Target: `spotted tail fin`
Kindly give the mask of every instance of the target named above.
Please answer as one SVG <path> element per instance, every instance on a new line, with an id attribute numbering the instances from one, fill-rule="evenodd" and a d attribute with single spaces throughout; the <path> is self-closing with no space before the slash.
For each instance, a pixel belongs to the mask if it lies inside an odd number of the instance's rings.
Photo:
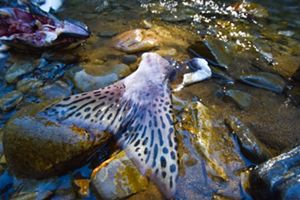
<path id="1" fill-rule="evenodd" d="M 127 154 L 137 165 L 142 173 L 150 176 L 150 177 L 159 187 L 162 192 L 169 198 L 174 195 L 176 187 L 176 181 L 178 174 L 178 166 L 177 143 L 176 141 L 173 120 L 172 106 L 169 92 L 166 85 L 165 87 L 161 89 L 160 95 L 156 95 L 151 103 L 142 105 L 137 105 L 136 112 L 132 113 L 133 117 L 129 117 L 128 123 L 123 124 L 123 129 L 119 133 L 120 137 L 119 142 Z"/>

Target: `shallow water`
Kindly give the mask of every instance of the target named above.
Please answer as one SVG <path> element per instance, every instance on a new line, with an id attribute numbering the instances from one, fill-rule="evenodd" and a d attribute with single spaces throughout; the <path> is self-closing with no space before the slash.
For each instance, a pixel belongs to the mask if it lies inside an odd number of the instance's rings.
<path id="1" fill-rule="evenodd" d="M 115 66 L 121 63 L 125 53 L 112 48 L 112 37 L 119 33 L 137 28 L 152 29 L 162 41 L 159 47 L 153 50 L 179 61 L 183 61 L 194 56 L 189 49 L 206 58 L 215 60 L 220 66 L 211 66 L 216 73 L 214 77 L 208 80 L 188 86 L 179 92 L 174 92 L 174 102 L 178 100 L 178 106 L 175 106 L 176 126 L 180 143 L 180 174 L 177 188 L 176 199 L 235 199 L 250 198 L 242 187 L 242 172 L 248 171 L 251 167 L 263 161 L 251 158 L 241 150 L 232 131 L 224 121 L 237 119 L 250 129 L 253 133 L 274 156 L 299 144 L 300 134 L 300 111 L 298 107 L 300 99 L 299 85 L 300 49 L 300 2 L 296 0 L 264 1 L 241 1 L 208 1 L 202 0 L 180 1 L 165 1 L 147 0 L 133 1 L 73 0 L 65 2 L 63 6 L 56 14 L 61 18 L 71 18 L 84 22 L 91 30 L 92 36 L 76 48 L 43 54 L 25 55 L 15 52 L 9 52 L 7 61 L 0 62 L 0 98 L 17 89 L 19 80 L 8 83 L 5 76 L 12 63 L 19 61 L 38 60 L 42 57 L 51 57 L 51 67 L 32 70 L 22 75 L 21 79 L 34 77 L 43 81 L 43 86 L 52 84 L 59 80 L 63 81 L 63 88 L 59 94 L 39 91 L 40 85 L 36 90 L 22 90 L 22 99 L 6 111 L 0 111 L 0 119 L 1 127 L 20 109 L 29 104 L 62 97 L 96 88 L 100 85 L 90 85 L 76 80 L 75 73 L 83 69 L 88 74 L 94 76 L 108 76 L 103 86 L 107 85 L 132 73 L 137 68 L 138 60 L 121 69 Z M 84 194 L 78 180 L 86 180 L 87 186 L 92 169 L 108 158 L 109 151 L 105 149 L 87 165 L 60 177 L 42 181 L 20 180 L 7 173 L 5 160 L 0 145 L 0 181 L 0 193 L 3 198 L 13 197 L 18 198 L 42 197 L 52 199 L 83 199 L 96 199 L 96 193 L 93 189 Z M 242 81 L 246 75 L 254 76 L 255 81 L 260 80 L 259 72 L 267 72 L 277 75 L 282 82 L 274 80 L 262 84 L 265 89 L 253 86 Z M 130 196 L 131 199 L 163 198 L 154 186 L 150 185 L 146 190 Z M 230 96 L 230 91 L 241 91 L 244 96 Z M 199 49 L 199 41 L 206 41 L 209 47 Z M 206 54 L 209 50 L 214 56 Z M 110 77 L 113 73 L 118 75 Z"/>

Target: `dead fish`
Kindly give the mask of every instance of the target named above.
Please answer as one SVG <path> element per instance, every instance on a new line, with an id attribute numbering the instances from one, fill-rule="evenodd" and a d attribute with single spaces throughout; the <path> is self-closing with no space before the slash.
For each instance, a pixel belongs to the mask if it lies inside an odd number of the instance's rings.
<path id="1" fill-rule="evenodd" d="M 79 40 L 86 39 L 90 36 L 90 32 L 87 26 L 81 22 L 68 20 L 60 20 L 51 14 L 45 12 L 38 7 L 31 3 L 26 3 L 26 8 L 10 7 L 4 7 L 0 8 L 0 40 L 5 43 L 16 47 L 27 46 L 38 48 L 61 47 L 70 44 Z"/>
<path id="2" fill-rule="evenodd" d="M 48 124 L 58 124 L 69 130 L 68 127 L 78 127 L 89 133 L 90 138 L 101 138 L 103 133 L 111 133 L 120 147 L 124 149 L 130 159 L 132 159 L 142 174 L 146 175 L 158 185 L 158 187 L 166 197 L 170 198 L 174 195 L 176 187 L 176 180 L 178 176 L 178 158 L 177 151 L 178 145 L 176 140 L 172 108 L 171 93 L 169 86 L 169 78 L 174 68 L 169 61 L 154 53 L 144 53 L 138 69 L 133 73 L 127 77 L 109 86 L 96 90 L 71 96 L 49 106 L 40 111 L 35 117 Z M 14 149 L 14 153 L 18 153 L 15 149 L 19 149 L 18 145 L 22 145 L 22 142 L 14 145 L 10 142 L 5 142 L 4 149 L 7 160 L 9 166 L 14 167 L 16 163 L 23 163 L 28 162 L 28 155 L 22 150 L 22 157 L 9 154 L 9 150 Z M 43 145 L 38 147 L 31 146 L 30 149 L 27 153 L 34 157 L 29 152 L 42 152 Z M 25 138 L 31 138 L 26 135 L 13 133 L 16 141 L 21 141 Z M 4 131 L 4 141 L 8 141 L 10 132 Z M 50 131 L 46 131 L 40 130 L 45 134 L 54 134 Z M 22 168 L 24 175 L 27 168 Z M 31 131 L 38 131 L 36 127 Z M 24 131 L 30 136 L 33 134 Z M 68 138 L 65 132 L 63 137 Z M 15 119 L 19 122 L 19 118 Z"/>
<path id="3" fill-rule="evenodd" d="M 156 53 L 143 53 L 142 60 L 137 70 L 127 77 L 109 86 L 96 90 L 71 96 L 49 106 L 44 110 L 37 114 L 38 118 L 45 119 L 55 124 L 59 124 L 65 127 L 79 127 L 89 132 L 91 138 L 96 138 L 107 132 L 111 133 L 115 138 L 118 144 L 136 164 L 141 173 L 150 177 L 158 186 L 158 187 L 167 198 L 171 198 L 175 193 L 179 167 L 178 151 L 178 146 L 175 133 L 170 89 L 169 84 L 170 77 L 174 70 L 173 64 Z M 4 152 L 10 148 L 19 148 L 15 146 L 10 147 L 11 143 L 5 143 L 4 148 Z M 11 156 L 11 159 L 6 159 L 10 167 L 17 157 Z M 23 151 L 24 156 L 18 159 L 28 159 Z M 17 137 L 26 137 L 23 133 Z M 7 138 L 6 132 L 3 139 Z M 40 149 L 34 149 L 36 152 Z"/>

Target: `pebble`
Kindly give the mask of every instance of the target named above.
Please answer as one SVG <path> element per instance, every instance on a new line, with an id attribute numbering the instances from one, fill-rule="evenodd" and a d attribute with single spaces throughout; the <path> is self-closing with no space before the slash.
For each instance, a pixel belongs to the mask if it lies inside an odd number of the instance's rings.
<path id="1" fill-rule="evenodd" d="M 15 106 L 21 102 L 23 98 L 23 94 L 20 92 L 16 90 L 10 92 L 4 96 L 0 99 L 0 109 L 5 112 L 10 110 L 14 108 Z"/>

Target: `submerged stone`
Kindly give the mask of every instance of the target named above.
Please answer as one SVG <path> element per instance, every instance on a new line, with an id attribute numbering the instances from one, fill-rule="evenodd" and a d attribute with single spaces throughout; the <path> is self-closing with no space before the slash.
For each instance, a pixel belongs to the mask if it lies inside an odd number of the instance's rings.
<path id="1" fill-rule="evenodd" d="M 13 64 L 7 71 L 5 75 L 5 79 L 8 83 L 12 83 L 16 81 L 19 77 L 25 74 L 29 73 L 33 71 L 35 67 L 33 61 L 24 61 L 22 62 L 18 62 Z"/>
<path id="2" fill-rule="evenodd" d="M 21 92 L 32 92 L 36 89 L 42 86 L 43 84 L 43 82 L 42 81 L 35 78 L 25 78 L 23 79 L 19 81 L 18 80 L 17 86 L 17 90 Z"/>
<path id="3" fill-rule="evenodd" d="M 23 94 L 20 92 L 16 90 L 10 92 L 4 96 L 0 99 L 0 109 L 3 111 L 8 111 L 12 109 L 18 104 L 22 101 L 23 97 Z"/>
<path id="4" fill-rule="evenodd" d="M 124 55 L 122 59 L 122 62 L 125 64 L 132 64 L 136 62 L 138 57 L 135 55 Z"/>
<path id="5" fill-rule="evenodd" d="M 230 118 L 225 119 L 225 122 L 233 134 L 237 136 L 239 144 L 241 151 L 247 159 L 254 163 L 260 163 L 265 161 L 272 157 L 272 154 L 268 148 L 260 141 L 257 138 L 251 130 L 237 118 L 233 116 L 228 117 Z"/>
<path id="6" fill-rule="evenodd" d="M 272 91 L 276 93 L 282 93 L 286 85 L 286 83 L 283 78 L 275 74 L 270 73 L 266 72 L 256 72 L 258 73 L 253 73 L 248 75 L 244 75 L 240 76 L 240 80 L 243 82 L 253 86 L 261 88 Z"/>
<path id="7" fill-rule="evenodd" d="M 83 164 L 83 156 L 88 154 L 96 147 L 98 147 L 110 137 L 108 133 L 102 133 L 96 136 L 83 129 L 75 126 L 60 125 L 58 124 L 36 115 L 47 107 L 47 103 L 28 106 L 19 111 L 5 126 L 3 139 L 4 151 L 8 164 L 9 169 L 17 176 L 21 177 L 36 178 L 44 178 L 48 176 L 61 174 Z"/>
<path id="8" fill-rule="evenodd" d="M 93 76 L 88 74 L 83 70 L 82 70 L 78 72 L 77 71 L 74 77 L 75 86 L 81 90 L 82 91 L 89 91 L 104 87 L 110 84 L 111 84 L 119 79 L 118 75 L 115 73 L 113 73 L 101 76 Z"/>
<path id="9" fill-rule="evenodd" d="M 298 199 L 300 196 L 300 167 L 299 169 L 300 161 L 300 145 L 288 152 L 280 154 L 279 156 L 275 157 L 260 165 L 255 168 L 250 174 L 249 180 L 250 186 L 250 192 L 255 198 L 264 200 L 265 199 L 282 199 L 286 200 L 291 199 Z"/>
<path id="10" fill-rule="evenodd" d="M 203 58 L 207 60 L 209 64 L 222 68 L 227 69 L 230 64 L 230 60 L 231 58 L 228 54 L 226 47 L 226 44 L 222 41 L 208 37 L 204 40 L 203 41 L 199 41 L 189 47 L 189 52 L 194 56 L 199 56 L 197 57 Z"/>
<path id="11" fill-rule="evenodd" d="M 71 95 L 72 89 L 68 84 L 62 81 L 56 81 L 56 82 L 50 85 L 47 85 L 41 88 L 37 91 L 39 97 L 46 99 L 50 99 L 63 98 Z"/>
<path id="12" fill-rule="evenodd" d="M 146 177 L 141 175 L 139 171 L 131 160 L 126 156 L 125 152 L 120 152 L 108 161 L 102 164 L 93 172 L 94 176 L 91 183 L 97 194 L 103 199 L 112 199 L 110 200 L 118 199 L 122 199 L 144 190 L 148 187 L 149 183 Z"/>
<path id="13" fill-rule="evenodd" d="M 239 107 L 239 108 L 243 109 L 247 109 L 250 106 L 251 102 L 251 95 L 245 92 L 239 90 L 235 90 L 232 89 L 225 91 L 224 94 L 232 99 Z"/>
<path id="14" fill-rule="evenodd" d="M 154 48 L 159 46 L 159 40 L 155 33 L 153 31 L 144 29 L 134 29 L 136 30 L 131 30 L 120 34 L 115 37 L 113 43 L 114 48 L 123 51 L 127 53 L 132 53 L 145 51 L 150 50 Z"/>

